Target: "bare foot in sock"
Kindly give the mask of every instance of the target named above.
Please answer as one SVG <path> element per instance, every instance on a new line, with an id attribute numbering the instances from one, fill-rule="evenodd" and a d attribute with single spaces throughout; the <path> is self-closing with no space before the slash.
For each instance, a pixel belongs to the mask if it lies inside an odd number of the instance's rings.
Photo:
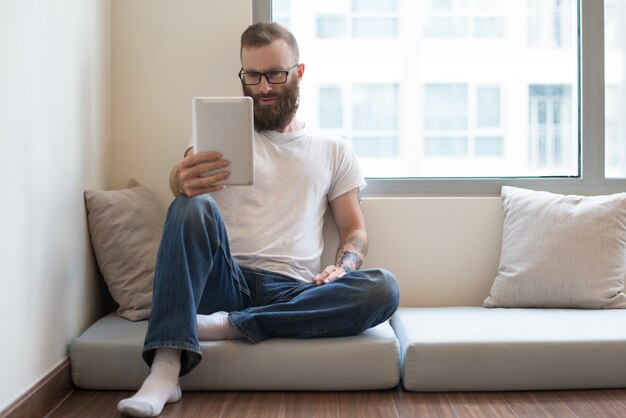
<path id="1" fill-rule="evenodd" d="M 123 414 L 135 417 L 155 417 L 160 415 L 166 403 L 176 402 L 180 399 L 182 395 L 178 380 L 181 365 L 180 363 L 181 351 L 177 349 L 172 349 L 164 348 L 156 351 L 154 360 L 151 367 L 151 373 L 146 379 L 138 392 L 130 398 L 122 400 L 118 403 L 118 410 Z"/>
<path id="2" fill-rule="evenodd" d="M 245 338 L 230 322 L 228 319 L 228 313 L 223 311 L 219 311 L 209 315 L 197 315 L 198 340 L 203 341 L 209 341 L 235 339 Z"/>

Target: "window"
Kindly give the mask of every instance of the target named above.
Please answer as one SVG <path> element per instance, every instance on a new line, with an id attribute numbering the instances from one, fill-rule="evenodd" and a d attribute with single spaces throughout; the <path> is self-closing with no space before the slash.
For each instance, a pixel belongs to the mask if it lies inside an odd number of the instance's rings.
<path id="1" fill-rule="evenodd" d="M 397 15 L 398 7 L 398 0 L 352 0 L 352 36 L 356 38 L 392 38 L 398 36 L 398 19 Z"/>
<path id="2" fill-rule="evenodd" d="M 476 105 L 477 117 L 477 127 L 491 128 L 489 127 L 498 128 L 500 125 L 500 87 L 479 87 L 477 90 L 477 101 Z"/>
<path id="3" fill-rule="evenodd" d="M 425 128 L 428 130 L 463 130 L 467 129 L 468 123 L 468 100 L 467 85 L 463 84 L 427 84 L 425 87 L 425 100 L 423 106 L 425 110 Z"/>
<path id="4" fill-rule="evenodd" d="M 399 34 L 398 0 L 335 0 L 331 2 L 327 0 L 320 0 L 314 6 L 316 11 L 315 24 L 316 38 L 352 38 L 356 39 L 379 38 L 396 38 Z"/>
<path id="5" fill-rule="evenodd" d="M 620 111 L 626 103 L 624 99 L 625 93 L 622 86 L 614 85 L 607 85 L 605 92 L 605 127 L 606 149 L 606 173 L 608 177 L 626 177 L 626 141 L 624 137 L 626 133 L 626 125 Z M 618 106 L 621 101 L 622 107 Z"/>
<path id="6" fill-rule="evenodd" d="M 291 0 L 289 14 L 307 66 L 306 80 L 302 82 L 300 117 L 315 123 L 328 119 L 329 128 L 349 139 L 359 154 L 369 185 L 366 193 L 373 195 L 451 194 L 498 193 L 501 185 L 507 184 L 566 193 L 598 193 L 624 190 L 626 173 L 626 123 L 621 115 L 626 103 L 626 33 L 626 4 L 620 0 L 436 0 L 411 1 Z M 354 85 L 397 85 L 397 128 L 391 131 L 354 130 Z M 396 19 L 395 36 L 373 36 L 365 43 L 354 37 L 354 19 L 369 17 Z M 317 16 L 343 16 L 343 35 L 330 44 L 317 35 Z M 394 10 L 373 10 L 391 3 Z M 271 14 L 268 0 L 256 0 L 266 4 L 267 16 Z"/>
<path id="7" fill-rule="evenodd" d="M 612 178 L 626 178 L 626 118 L 624 114 L 626 107 L 626 3 L 622 0 L 605 0 L 605 78 L 606 82 L 605 93 L 605 144 L 606 176 Z"/>
<path id="8" fill-rule="evenodd" d="M 503 138 L 498 136 L 490 137 L 484 137 L 478 136 L 475 140 L 475 155 L 478 157 L 501 157 L 504 153 Z"/>
<path id="9" fill-rule="evenodd" d="M 572 13 L 575 8 L 573 4 L 574 0 L 528 0 L 528 9 L 529 45 L 534 48 L 555 48 L 570 47 L 575 39 L 572 29 L 576 26 L 575 14 Z"/>
<path id="10" fill-rule="evenodd" d="M 352 86 L 353 92 L 352 100 L 353 116 L 352 126 L 355 131 L 369 131 L 396 130 L 398 126 L 398 86 L 394 84 L 356 84 Z"/>
<path id="11" fill-rule="evenodd" d="M 478 38 L 502 38 L 504 34 L 504 6 L 506 2 L 498 0 L 429 0 L 424 2 L 426 9 L 424 13 L 427 17 L 424 27 L 424 36 L 430 38 L 463 38 L 467 37 Z"/>
<path id="12" fill-rule="evenodd" d="M 318 38 L 342 38 L 346 36 L 346 24 L 344 16 L 323 15 L 317 16 L 316 23 L 317 32 L 316 34 Z"/>
<path id="13" fill-rule="evenodd" d="M 372 158 L 376 159 L 398 157 L 399 153 L 398 129 L 399 131 L 398 113 L 399 103 L 398 88 L 397 84 L 347 84 L 343 86 L 320 86 L 319 91 L 319 126 L 342 136 L 350 142 L 357 156 L 367 159 Z"/>
<path id="14" fill-rule="evenodd" d="M 570 126 L 569 119 L 571 112 L 571 86 L 555 85 L 530 85 L 529 90 L 529 127 L 530 167 L 544 169 L 548 168 L 553 172 L 558 172 L 562 167 L 566 167 L 572 164 L 576 154 L 571 152 L 575 145 L 572 141 L 573 137 L 569 131 Z"/>
<path id="15" fill-rule="evenodd" d="M 355 38 L 390 38 L 398 36 L 398 23 L 396 18 L 390 18 L 368 17 L 366 18 L 353 18 L 352 23 L 352 36 Z"/>
<path id="16" fill-rule="evenodd" d="M 397 10 L 398 0 L 352 0 L 352 10 L 359 12 L 393 12 Z"/>
<path id="17" fill-rule="evenodd" d="M 502 135 L 500 116 L 500 86 L 493 86 L 458 84 L 426 84 L 424 88 L 424 141 L 423 164 L 430 167 L 431 175 L 439 177 L 462 176 L 466 170 L 474 170 L 475 175 L 488 175 L 488 171 L 485 171 L 477 166 L 489 167 L 492 160 L 485 159 L 504 158 L 504 139 Z M 451 159 L 458 159 L 450 166 Z M 495 170 L 495 166 L 487 169 Z"/>
<path id="18" fill-rule="evenodd" d="M 272 0 L 272 6 L 273 20 L 283 25 L 283 26 L 290 27 L 291 25 L 290 13 L 291 9 L 290 4 L 290 0 Z"/>
<path id="19" fill-rule="evenodd" d="M 321 128 L 343 128 L 343 106 L 342 91 L 340 87 L 322 87 L 320 90 L 320 96 L 319 100 L 320 106 L 320 110 L 319 123 Z"/>

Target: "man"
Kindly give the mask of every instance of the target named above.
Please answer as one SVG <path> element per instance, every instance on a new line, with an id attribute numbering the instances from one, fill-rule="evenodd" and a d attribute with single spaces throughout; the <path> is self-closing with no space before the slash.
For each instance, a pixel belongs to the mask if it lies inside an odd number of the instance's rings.
<path id="1" fill-rule="evenodd" d="M 356 159 L 343 140 L 326 136 L 307 126 L 295 116 L 299 100 L 299 85 L 306 66 L 299 62 L 298 46 L 292 34 L 276 23 L 264 22 L 250 26 L 241 36 L 241 78 L 244 93 L 253 98 L 255 123 L 255 185 L 224 188 L 216 183 L 228 177 L 228 164 L 217 151 L 193 153 L 191 149 L 170 174 L 170 187 L 177 197 L 169 208 L 156 265 L 153 306 L 142 356 L 151 367 L 151 372 L 138 393 L 118 404 L 119 411 L 134 416 L 155 416 L 160 414 L 165 404 L 181 398 L 178 376 L 188 372 L 203 359 L 198 341 L 243 338 L 255 343 L 274 337 L 305 338 L 355 335 L 388 319 L 398 307 L 399 294 L 394 275 L 382 269 L 359 270 L 367 251 L 367 239 L 359 191 L 365 184 Z M 335 264 L 320 270 L 323 217 L 329 205 L 341 239 Z M 215 170 L 219 171 L 204 178 L 201 174 Z"/>

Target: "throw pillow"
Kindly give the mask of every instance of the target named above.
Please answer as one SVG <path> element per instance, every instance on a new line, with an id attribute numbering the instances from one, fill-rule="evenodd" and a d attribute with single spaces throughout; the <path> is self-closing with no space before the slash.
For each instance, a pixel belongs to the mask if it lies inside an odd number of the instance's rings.
<path id="1" fill-rule="evenodd" d="M 602 308 L 626 308 L 624 281 L 626 273 L 626 193 L 603 196 L 569 196 L 505 186 L 501 192 L 504 214 L 503 237 L 499 270 L 489 295 L 484 302 L 484 307 Z"/>
<path id="2" fill-rule="evenodd" d="M 148 189 L 131 179 L 129 188 L 109 191 L 95 190 L 88 190 L 84 192 L 90 236 L 98 264 L 112 297 L 119 305 L 117 313 L 124 318 L 134 321 L 148 318 L 151 312 L 153 280 L 156 256 L 161 237 L 165 214 L 158 201 Z"/>

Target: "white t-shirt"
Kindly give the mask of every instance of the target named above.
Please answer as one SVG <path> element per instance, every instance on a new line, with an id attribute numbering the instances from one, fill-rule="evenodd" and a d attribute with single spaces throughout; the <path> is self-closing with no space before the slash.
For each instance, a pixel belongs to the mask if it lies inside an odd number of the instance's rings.
<path id="1" fill-rule="evenodd" d="M 251 186 L 232 186 L 211 194 L 219 206 L 225 222 L 232 255 L 240 265 L 267 270 L 283 274 L 298 280 L 309 281 L 320 272 L 320 258 L 323 248 L 323 218 L 329 202 L 348 191 L 366 186 L 357 158 L 344 139 L 329 136 L 306 126 L 300 131 L 285 134 L 274 131 L 255 132 L 254 140 L 255 184 Z"/>

